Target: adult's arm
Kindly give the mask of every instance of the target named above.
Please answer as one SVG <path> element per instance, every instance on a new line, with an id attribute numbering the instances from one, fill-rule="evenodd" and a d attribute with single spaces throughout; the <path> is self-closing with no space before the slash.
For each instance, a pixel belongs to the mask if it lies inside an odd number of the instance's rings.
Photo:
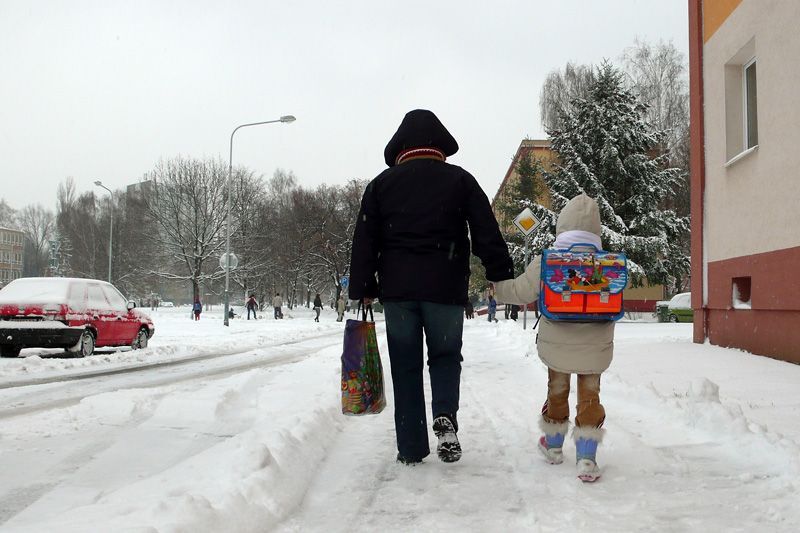
<path id="1" fill-rule="evenodd" d="M 366 188 L 362 197 L 361 205 L 355 227 L 352 248 L 350 269 L 349 298 L 353 300 L 360 300 L 364 298 L 376 298 L 378 294 L 378 285 L 376 277 L 378 256 L 380 245 L 380 219 L 375 190 L 375 181 L 373 180 Z"/>
<path id="2" fill-rule="evenodd" d="M 472 252 L 479 257 L 486 270 L 486 279 L 496 281 L 513 279 L 513 262 L 508 251 L 508 247 L 501 234 L 498 224 L 486 195 L 474 177 L 465 171 L 464 179 L 467 192 L 466 199 L 466 212 L 472 246 Z"/>

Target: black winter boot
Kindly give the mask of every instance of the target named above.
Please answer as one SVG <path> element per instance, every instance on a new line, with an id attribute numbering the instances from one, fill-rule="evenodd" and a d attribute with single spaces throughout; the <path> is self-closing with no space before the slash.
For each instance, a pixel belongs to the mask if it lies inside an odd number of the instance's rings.
<path id="1" fill-rule="evenodd" d="M 449 463 L 458 461 L 462 455 L 462 450 L 457 435 L 457 427 L 452 418 L 448 415 L 444 414 L 436 416 L 433 422 L 433 428 L 435 433 L 438 438 L 437 453 L 441 461 Z"/>

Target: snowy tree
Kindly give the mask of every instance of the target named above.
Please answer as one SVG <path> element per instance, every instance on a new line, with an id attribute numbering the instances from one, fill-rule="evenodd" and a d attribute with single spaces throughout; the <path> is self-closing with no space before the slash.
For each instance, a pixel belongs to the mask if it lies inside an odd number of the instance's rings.
<path id="1" fill-rule="evenodd" d="M 17 215 L 15 210 L 7 203 L 5 199 L 0 199 L 0 226 L 5 228 L 14 229 L 17 227 Z"/>
<path id="2" fill-rule="evenodd" d="M 637 38 L 632 46 L 626 49 L 622 57 L 624 69 L 628 77 L 630 86 L 637 98 L 647 106 L 644 116 L 653 131 L 664 131 L 663 141 L 654 149 L 666 156 L 670 165 L 681 169 L 680 184 L 676 187 L 673 195 L 665 200 L 665 205 L 674 208 L 679 216 L 689 216 L 691 208 L 689 169 L 690 144 L 689 125 L 688 59 L 670 42 L 660 41 L 654 45 Z M 690 253 L 691 241 L 688 230 L 680 238 L 680 244 L 687 255 Z M 683 291 L 686 278 L 676 279 L 676 291 Z"/>
<path id="3" fill-rule="evenodd" d="M 228 167 L 221 161 L 216 159 L 200 160 L 177 157 L 169 160 L 162 160 L 146 177 L 153 181 L 152 192 L 146 196 L 148 215 L 159 225 L 155 241 L 168 256 L 169 262 L 164 269 L 151 271 L 152 273 L 167 279 L 191 282 L 193 299 L 201 298 L 200 284 L 221 278 L 224 274 L 216 260 L 225 251 L 226 190 Z"/>
<path id="4" fill-rule="evenodd" d="M 52 212 L 39 205 L 28 205 L 20 213 L 20 225 L 25 234 L 25 250 L 23 276 L 44 276 L 48 270 L 49 256 L 49 242 L 53 235 L 55 228 L 55 218 Z"/>
<path id="5" fill-rule="evenodd" d="M 630 86 L 639 101 L 647 106 L 644 112 L 645 121 L 656 131 L 664 131 L 662 152 L 669 154 L 670 162 L 674 166 L 688 170 L 689 144 L 689 117 L 688 62 L 685 56 L 671 42 L 667 43 L 660 41 L 654 45 L 637 38 L 632 46 L 626 49 L 622 57 L 624 69 L 629 79 Z"/>
<path id="6" fill-rule="evenodd" d="M 584 192 L 598 201 L 603 225 L 603 240 L 607 249 L 627 252 L 631 262 L 633 282 L 639 285 L 645 276 L 650 283 L 661 283 L 669 286 L 689 272 L 689 260 L 680 243 L 688 229 L 688 217 L 680 217 L 671 209 L 665 207 L 665 200 L 673 196 L 682 176 L 682 170 L 668 167 L 666 155 L 653 156 L 654 150 L 663 140 L 665 133 L 652 130 L 643 117 L 647 109 L 624 84 L 623 74 L 607 62 L 599 67 L 588 98 L 574 101 L 574 110 L 563 115 L 563 128 L 549 131 L 552 147 L 560 159 L 554 173 L 545 173 L 545 179 L 551 192 L 553 209 L 539 238 L 543 240 L 553 239 L 555 215 L 569 199 Z"/>
<path id="7" fill-rule="evenodd" d="M 56 225 L 60 243 L 59 250 L 59 272 L 64 275 L 97 279 L 107 278 L 108 236 L 103 237 L 99 222 L 100 211 L 93 191 L 78 195 L 73 177 L 68 177 L 57 188 L 57 202 Z"/>
<path id="8" fill-rule="evenodd" d="M 316 241 L 316 245 L 311 252 L 312 263 L 319 270 L 325 273 L 326 279 L 334 289 L 331 299 L 335 302 L 342 292 L 341 278 L 349 274 L 350 259 L 354 229 L 360 206 L 361 197 L 368 182 L 363 180 L 351 180 L 342 187 L 321 187 L 317 189 L 321 208 L 321 222 Z"/>
<path id="9" fill-rule="evenodd" d="M 260 280 L 264 273 L 275 268 L 274 259 L 270 251 L 273 245 L 273 224 L 265 215 L 268 208 L 266 204 L 266 189 L 262 180 L 250 170 L 243 167 L 234 168 L 232 180 L 232 225 L 231 248 L 236 254 L 239 260 L 239 266 L 231 272 L 231 284 L 237 288 L 245 299 L 251 294 L 257 294 L 261 302 L 266 298 Z"/>
<path id="10" fill-rule="evenodd" d="M 595 79 L 595 68 L 591 65 L 576 64 L 568 62 L 563 71 L 559 70 L 552 71 L 547 75 L 541 90 L 539 99 L 541 122 L 546 130 L 560 129 L 562 125 L 562 117 L 574 110 L 573 106 L 576 101 L 586 97 Z"/>

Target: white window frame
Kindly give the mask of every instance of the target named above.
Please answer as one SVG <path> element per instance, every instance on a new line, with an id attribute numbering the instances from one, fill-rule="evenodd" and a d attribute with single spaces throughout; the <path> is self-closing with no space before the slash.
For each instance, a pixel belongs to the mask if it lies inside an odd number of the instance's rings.
<path id="1" fill-rule="evenodd" d="M 752 65 L 757 64 L 757 57 L 754 57 L 742 65 L 742 98 L 743 142 L 743 148 L 742 153 L 748 152 L 748 151 L 757 147 L 759 143 L 757 142 L 752 146 L 748 146 L 749 133 L 748 128 L 748 100 L 747 77 L 747 69 Z"/>

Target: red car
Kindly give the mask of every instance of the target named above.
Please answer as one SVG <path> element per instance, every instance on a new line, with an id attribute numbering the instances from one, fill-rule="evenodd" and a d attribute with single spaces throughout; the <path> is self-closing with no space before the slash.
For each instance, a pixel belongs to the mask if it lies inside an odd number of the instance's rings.
<path id="1" fill-rule="evenodd" d="M 95 347 L 112 346 L 129 346 L 135 349 L 144 348 L 154 333 L 153 323 L 148 316 L 135 309 L 135 303 L 127 301 L 113 285 L 99 280 L 72 278 L 20 278 L 11 282 L 0 291 L 0 356 L 5 357 L 17 357 L 22 348 L 30 347 L 63 348 L 76 357 L 92 355 Z"/>

